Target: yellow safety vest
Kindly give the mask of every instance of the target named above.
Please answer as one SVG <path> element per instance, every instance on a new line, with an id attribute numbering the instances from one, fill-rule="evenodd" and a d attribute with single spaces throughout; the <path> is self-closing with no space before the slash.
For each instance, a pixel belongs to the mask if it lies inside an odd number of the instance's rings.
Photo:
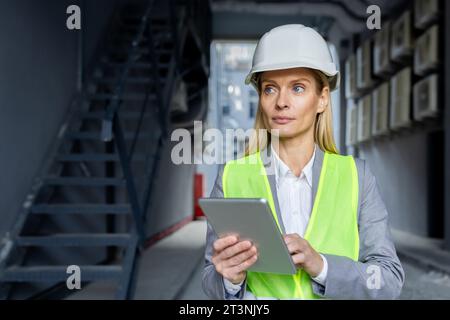
<path id="1" fill-rule="evenodd" d="M 356 166 L 353 157 L 333 154 L 325 152 L 316 196 L 309 222 L 304 237 L 317 252 L 348 257 L 354 261 L 358 261 L 359 251 L 359 234 L 357 220 L 358 188 L 358 178 Z M 268 201 L 273 215 L 281 231 L 277 215 L 275 209 L 273 197 L 265 169 L 258 152 L 243 158 L 230 161 L 225 165 L 222 179 L 224 198 L 264 198 Z M 320 297 L 313 293 L 310 276 L 304 271 L 300 269 L 295 275 L 288 275 L 254 272 L 247 272 L 247 290 L 258 297 L 273 297 L 281 299 L 314 299 Z"/>

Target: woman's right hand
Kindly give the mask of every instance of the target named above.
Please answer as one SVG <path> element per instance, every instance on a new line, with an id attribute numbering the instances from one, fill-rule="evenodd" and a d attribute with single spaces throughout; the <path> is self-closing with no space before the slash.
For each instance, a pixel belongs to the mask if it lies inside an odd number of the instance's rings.
<path id="1" fill-rule="evenodd" d="M 246 270 L 254 264 L 257 260 L 257 249 L 249 240 L 239 241 L 239 237 L 236 235 L 227 235 L 216 240 L 213 244 L 214 252 L 212 260 L 217 272 L 233 284 L 240 284 L 246 277 Z"/>

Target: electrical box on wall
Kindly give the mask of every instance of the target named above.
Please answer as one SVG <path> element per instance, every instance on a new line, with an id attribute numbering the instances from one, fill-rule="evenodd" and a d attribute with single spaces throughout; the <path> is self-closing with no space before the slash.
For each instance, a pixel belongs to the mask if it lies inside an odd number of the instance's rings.
<path id="1" fill-rule="evenodd" d="M 356 56 L 356 85 L 357 89 L 362 90 L 368 89 L 373 85 L 372 76 L 372 68 L 371 61 L 372 59 L 371 40 L 367 40 L 357 49 Z"/>
<path id="2" fill-rule="evenodd" d="M 436 25 L 427 30 L 422 36 L 417 39 L 416 46 L 414 53 L 414 73 L 418 75 L 423 75 L 430 71 L 436 70 L 439 65 L 439 27 Z"/>
<path id="3" fill-rule="evenodd" d="M 391 80 L 390 85 L 390 128 L 395 130 L 407 127 L 411 125 L 410 108 L 411 84 L 411 68 L 407 67 L 402 70 L 395 75 Z"/>
<path id="4" fill-rule="evenodd" d="M 372 117 L 372 136 L 376 137 L 377 136 L 385 135 L 389 133 L 388 121 L 389 117 L 389 82 L 386 82 L 381 85 L 375 89 L 372 95 L 372 106 L 373 110 Z"/>
<path id="5" fill-rule="evenodd" d="M 357 93 L 356 84 L 356 56 L 353 54 L 348 57 L 348 58 L 345 63 L 345 95 L 347 99 L 350 99 L 356 97 Z"/>
<path id="6" fill-rule="evenodd" d="M 370 94 L 365 96 L 358 101 L 358 129 L 357 142 L 364 142 L 370 139 L 371 135 L 371 115 L 372 111 L 371 108 L 372 100 Z"/>
<path id="7" fill-rule="evenodd" d="M 390 22 L 384 22 L 382 27 L 375 35 L 373 55 L 374 61 L 374 74 L 378 76 L 382 76 L 387 75 L 393 70 L 393 66 L 390 59 L 390 42 L 391 26 Z"/>
<path id="8" fill-rule="evenodd" d="M 414 23 L 415 27 L 419 29 L 424 29 L 433 23 L 436 22 L 439 16 L 439 0 L 415 0 L 414 7 L 414 17 L 415 15 Z"/>
<path id="9" fill-rule="evenodd" d="M 414 119 L 418 121 L 423 120 L 423 119 L 436 116 L 438 113 L 438 82 L 439 78 L 437 74 L 433 74 L 422 80 L 414 85 L 413 94 L 414 97 L 413 100 L 414 103 L 413 108 Z"/>
<path id="10" fill-rule="evenodd" d="M 347 112 L 346 117 L 347 115 L 346 124 L 346 146 L 354 146 L 357 142 L 357 109 L 355 105 L 353 100 L 347 100 Z"/>
<path id="11" fill-rule="evenodd" d="M 412 55 L 413 51 L 412 26 L 411 28 L 411 11 L 405 11 L 392 25 L 391 49 L 391 53 L 390 55 L 392 60 L 398 62 L 405 62 Z"/>

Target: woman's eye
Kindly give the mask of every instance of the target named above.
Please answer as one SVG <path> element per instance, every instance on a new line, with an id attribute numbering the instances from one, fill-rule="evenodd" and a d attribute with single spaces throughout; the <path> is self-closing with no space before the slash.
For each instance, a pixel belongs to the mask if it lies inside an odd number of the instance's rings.
<path id="1" fill-rule="evenodd" d="M 273 88 L 271 87 L 267 87 L 264 89 L 264 93 L 266 94 L 270 94 L 273 93 Z"/>
<path id="2" fill-rule="evenodd" d="M 294 86 L 293 90 L 297 93 L 301 93 L 304 92 L 304 88 L 302 86 L 296 85 L 298 86 Z"/>

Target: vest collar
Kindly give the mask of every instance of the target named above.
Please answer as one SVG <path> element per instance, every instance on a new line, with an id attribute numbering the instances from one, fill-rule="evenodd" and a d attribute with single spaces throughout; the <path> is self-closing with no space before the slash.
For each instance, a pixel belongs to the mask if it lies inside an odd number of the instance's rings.
<path id="1" fill-rule="evenodd" d="M 271 152 L 275 161 L 275 169 L 276 180 L 278 180 L 278 182 L 281 177 L 286 177 L 286 176 L 290 170 L 291 171 L 287 165 L 281 159 L 275 150 L 271 146 Z M 317 146 L 315 143 L 313 153 L 311 158 L 302 170 L 299 177 L 303 177 L 305 178 L 308 185 L 312 188 L 312 169 L 314 161 L 317 148 Z"/>
<path id="2" fill-rule="evenodd" d="M 275 165 L 272 160 L 271 154 L 270 153 L 272 149 L 269 144 L 265 149 L 260 151 L 261 160 L 266 170 L 267 176 L 271 190 L 274 202 L 275 208 L 282 231 L 285 233 L 285 228 L 281 217 L 280 210 L 277 193 L 275 173 Z M 324 155 L 324 153 L 316 143 L 314 162 L 312 170 L 312 191 L 311 208 L 313 208 L 317 192 L 319 178 L 321 172 Z"/>

